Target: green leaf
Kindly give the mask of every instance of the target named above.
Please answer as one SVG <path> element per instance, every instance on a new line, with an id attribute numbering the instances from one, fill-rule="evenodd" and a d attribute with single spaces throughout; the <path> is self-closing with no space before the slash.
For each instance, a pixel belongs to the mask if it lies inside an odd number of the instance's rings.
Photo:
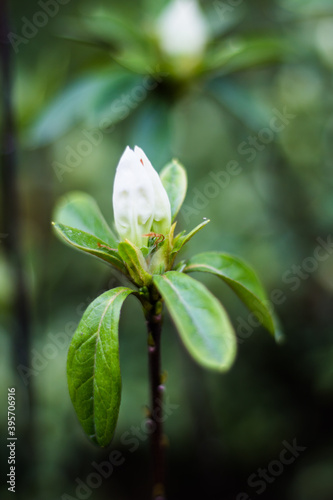
<path id="1" fill-rule="evenodd" d="M 143 87 L 144 91 L 142 77 L 131 73 L 120 74 L 118 75 L 114 73 L 112 84 L 102 89 L 96 97 L 93 108 L 89 116 L 86 117 L 87 126 L 91 128 L 91 129 L 98 128 L 102 131 L 114 125 L 128 117 L 139 105 L 141 101 L 137 102 L 133 99 L 131 99 L 130 104 L 121 102 L 120 96 L 133 96 L 133 95 L 138 87 Z"/>
<path id="2" fill-rule="evenodd" d="M 198 232 L 210 222 L 209 218 L 197 226 L 191 231 L 187 234 L 179 233 L 176 237 L 174 241 L 174 247 L 172 251 L 172 253 L 178 253 L 185 244 Z"/>
<path id="3" fill-rule="evenodd" d="M 186 171 L 182 165 L 176 160 L 172 160 L 171 162 L 164 167 L 160 174 L 161 181 L 168 195 L 170 201 L 171 209 L 172 220 L 174 220 L 180 209 L 184 201 L 186 195 L 187 187 L 187 176 Z"/>
<path id="4" fill-rule="evenodd" d="M 67 39 L 81 43 L 92 45 L 101 49 L 107 51 L 109 57 L 118 63 L 121 67 L 133 72 L 145 75 L 147 72 L 147 68 L 155 68 L 159 62 L 155 48 L 151 38 L 151 33 L 143 28 L 140 22 L 132 22 L 126 17 L 119 16 L 112 14 L 111 16 L 105 13 L 86 17 L 80 16 L 73 18 L 69 17 L 62 20 L 58 30 L 60 36 Z"/>
<path id="5" fill-rule="evenodd" d="M 215 45 L 219 42 L 225 43 L 225 40 L 230 37 L 233 32 L 243 19 L 246 13 L 246 9 L 245 5 L 242 6 L 237 4 L 238 9 L 229 10 L 225 3 L 221 2 L 213 2 L 212 4 L 207 6 L 206 15 L 209 23 L 211 36 L 210 37 L 210 45 Z M 228 11 L 226 16 L 225 14 L 227 9 Z M 209 49 L 206 50 L 206 56 Z"/>
<path id="6" fill-rule="evenodd" d="M 152 280 L 152 275 L 148 273 L 147 265 L 141 251 L 130 242 L 127 239 L 125 242 L 121 242 L 118 247 L 119 253 L 125 264 L 127 269 L 135 284 L 139 286 L 145 286 L 150 284 Z"/>
<path id="7" fill-rule="evenodd" d="M 153 278 L 154 283 L 161 294 L 174 321 L 184 344 L 195 360 L 205 367 L 221 371 L 227 371 L 231 366 L 236 356 L 236 337 L 232 326 L 225 310 L 218 300 L 207 289 L 203 284 L 182 273 L 171 271 L 160 276 L 156 274 Z"/>
<path id="8" fill-rule="evenodd" d="M 170 106 L 166 103 L 156 97 L 157 88 L 162 83 L 162 77 L 157 75 L 156 78 L 152 78 L 149 86 L 152 90 L 148 90 L 144 101 L 140 101 L 142 104 L 133 116 L 130 126 L 128 143 L 140 144 L 140 146 L 147 154 L 150 160 L 154 166 L 165 163 L 169 160 L 172 153 L 170 146 L 172 142 L 172 125 L 170 115 Z"/>
<path id="9" fill-rule="evenodd" d="M 108 121 L 107 126 L 114 124 L 121 120 L 131 112 L 131 107 L 119 106 L 119 95 L 123 92 L 127 94 L 140 84 L 140 79 L 123 71 L 122 72 L 104 71 L 91 72 L 81 76 L 72 82 L 60 93 L 55 96 L 36 119 L 28 133 L 26 139 L 27 143 L 36 147 L 40 147 L 50 143 L 61 137 L 78 124 L 83 122 L 89 128 L 97 127 L 104 128 L 104 122 Z"/>
<path id="10" fill-rule="evenodd" d="M 65 195 L 58 201 L 53 216 L 55 222 L 83 231 L 92 235 L 99 239 L 112 248 L 116 248 L 118 244 L 116 238 L 104 218 L 95 200 L 89 195 L 83 192 L 72 192 Z"/>
<path id="11" fill-rule="evenodd" d="M 65 242 L 79 250 L 83 251 L 99 258 L 109 263 L 125 274 L 127 274 L 126 268 L 123 263 L 117 251 L 112 249 L 102 240 L 92 235 L 80 230 L 61 224 L 54 224 L 54 227 L 58 235 L 65 240 Z"/>
<path id="12" fill-rule="evenodd" d="M 225 43 L 215 44 L 207 55 L 205 61 L 204 71 L 210 71 L 216 69 L 220 69 L 219 74 L 228 74 L 262 65 L 266 65 L 286 60 L 292 53 L 292 46 L 280 38 L 276 38 L 267 36 L 245 38 L 241 40 L 235 40 L 234 43 L 226 44 Z"/>
<path id="13" fill-rule="evenodd" d="M 134 46 L 138 44 L 144 43 L 146 39 L 145 34 L 139 25 L 139 23 L 133 24 L 130 21 L 127 17 L 120 17 L 116 15 L 109 16 L 105 11 L 102 15 L 97 15 L 77 18 L 77 17 L 70 18 L 72 29 L 76 30 L 81 28 L 82 35 L 91 36 L 96 40 L 100 40 L 112 46 L 119 47 L 130 44 Z"/>
<path id="14" fill-rule="evenodd" d="M 255 314 L 258 319 L 268 331 L 274 334 L 275 330 L 274 323 L 274 318 L 267 306 L 268 300 L 264 289 L 254 271 L 248 265 L 238 258 L 225 253 L 215 252 L 206 252 L 197 255 L 190 259 L 185 267 L 184 272 L 196 272 L 194 271 L 208 272 L 218 276 L 229 285 L 248 308 Z"/>
<path id="15" fill-rule="evenodd" d="M 74 335 L 68 352 L 67 373 L 70 397 L 79 420 L 86 434 L 96 443 L 101 446 L 105 446 L 109 444 L 114 433 L 118 417 L 121 395 L 121 380 L 119 356 L 118 326 L 121 307 L 126 297 L 134 291 L 123 286 L 106 292 L 91 303 L 85 312 Z"/>
<path id="16" fill-rule="evenodd" d="M 271 110 L 267 104 L 255 94 L 255 92 L 248 88 L 248 86 L 238 82 L 234 79 L 228 78 L 223 79 L 217 78 L 207 84 L 207 91 L 230 113 L 243 123 L 247 127 L 252 130 L 256 131 L 261 128 L 267 126 L 271 118 Z"/>

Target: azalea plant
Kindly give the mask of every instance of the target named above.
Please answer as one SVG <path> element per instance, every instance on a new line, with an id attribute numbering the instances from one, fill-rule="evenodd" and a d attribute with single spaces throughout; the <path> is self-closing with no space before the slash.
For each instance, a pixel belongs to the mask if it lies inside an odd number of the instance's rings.
<path id="1" fill-rule="evenodd" d="M 59 36 L 71 41 L 73 50 L 78 43 L 98 49 L 101 57 L 85 58 L 83 66 L 68 84 L 49 100 L 49 104 L 39 113 L 27 134 L 30 144 L 44 146 L 55 141 L 79 124 L 91 129 L 95 128 L 109 133 L 115 125 L 125 120 L 129 128 L 128 135 L 145 142 L 146 137 L 155 137 L 151 143 L 159 153 L 166 148 L 165 158 L 169 157 L 169 145 L 172 140 L 172 126 L 170 119 L 174 106 L 184 96 L 197 100 L 199 95 L 219 106 L 222 113 L 226 111 L 254 131 L 266 125 L 271 116 L 272 105 L 265 104 L 250 87 L 249 78 L 237 78 L 238 72 L 291 60 L 291 47 L 286 38 L 248 28 L 243 21 L 254 13 L 246 1 L 233 6 L 226 2 L 207 2 L 202 9 L 198 0 L 177 0 L 153 2 L 147 0 L 135 16 L 124 15 L 112 5 L 109 9 L 90 2 L 73 17 L 63 17 L 55 28 Z M 60 180 L 70 166 L 56 162 L 55 173 Z"/>
<path id="2" fill-rule="evenodd" d="M 137 146 L 132 151 L 128 146 L 120 159 L 115 176 L 113 194 L 114 221 L 117 235 L 107 224 L 94 200 L 86 193 L 73 192 L 60 201 L 56 207 L 54 227 L 58 235 L 75 248 L 88 253 L 105 261 L 131 285 L 109 289 L 93 301 L 86 310 L 73 337 L 68 354 L 67 372 L 70 397 L 79 420 L 85 432 L 93 442 L 102 447 L 109 445 L 116 427 L 121 397 L 121 382 L 118 325 L 122 305 L 129 295 L 135 296 L 141 304 L 146 322 L 150 381 L 150 409 L 148 417 L 151 429 L 154 476 L 153 498 L 165 499 L 163 436 L 163 383 L 161 369 L 161 336 L 163 309 L 165 304 L 185 346 L 192 358 L 206 368 L 225 373 L 232 365 L 236 354 L 237 340 L 232 324 L 222 304 L 203 284 L 188 275 L 193 272 L 213 273 L 226 282 L 269 332 L 276 334 L 275 321 L 263 288 L 253 270 L 239 258 L 220 252 L 206 252 L 193 256 L 187 261 L 177 259 L 185 244 L 210 222 L 205 220 L 189 232 L 177 232 L 175 219 L 185 198 L 187 186 L 186 171 L 178 161 L 174 160 L 167 164 L 158 175 L 143 151 Z"/>

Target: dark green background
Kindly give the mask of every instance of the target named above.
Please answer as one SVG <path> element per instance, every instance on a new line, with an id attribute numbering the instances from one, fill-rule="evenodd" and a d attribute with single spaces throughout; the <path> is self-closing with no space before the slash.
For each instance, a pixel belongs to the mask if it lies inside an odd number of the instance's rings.
<path id="1" fill-rule="evenodd" d="M 68 21 L 72 27 L 80 15 L 94 13 L 101 7 L 147 28 L 162 2 L 98 1 L 92 2 L 71 0 L 54 18 L 14 55 L 14 103 L 19 136 L 18 175 L 22 232 L 21 247 L 30 306 L 31 344 L 28 350 L 34 370 L 25 386 L 17 368 L 23 348 L 14 332 L 18 314 L 13 309 L 16 279 L 5 252 L 5 237 L 0 245 L 1 363 L 0 407 L 6 408 L 7 387 L 17 387 L 17 498 L 28 500 L 60 499 L 64 492 L 75 497 L 76 477 L 85 482 L 94 469 L 91 463 L 104 461 L 113 448 L 121 451 L 126 461 L 88 497 L 95 500 L 149 499 L 149 442 L 144 440 L 133 454 L 119 441 L 124 432 L 143 423 L 148 396 L 145 324 L 138 304 L 131 298 L 125 303 L 120 324 L 121 365 L 123 380 L 122 402 L 117 431 L 110 450 L 101 451 L 91 445 L 78 424 L 68 394 L 66 380 L 66 354 L 70 336 L 88 303 L 105 289 L 119 284 L 106 265 L 61 244 L 53 234 L 50 223 L 54 204 L 59 196 L 71 190 L 84 190 L 96 198 L 108 222 L 112 223 L 112 186 L 117 161 L 127 144 L 142 146 L 158 171 L 172 157 L 176 157 L 188 168 L 189 186 L 185 206 L 195 211 L 178 217 L 180 228 L 190 229 L 207 217 L 212 222 L 190 242 L 184 256 L 206 250 L 218 250 L 236 253 L 254 266 L 268 291 L 281 290 L 277 308 L 285 333 L 285 343 L 280 346 L 259 326 L 240 343 L 237 359 L 229 374 L 221 375 L 204 371 L 191 360 L 179 341 L 169 317 L 165 318 L 163 341 L 163 366 L 167 373 L 166 393 L 171 403 L 179 406 L 165 422 L 168 445 L 168 491 L 170 499 L 242 500 L 241 491 L 252 499 L 289 500 L 330 500 L 333 496 L 332 466 L 333 366 L 332 316 L 333 260 L 331 253 L 322 251 L 322 261 L 313 261 L 319 237 L 326 241 L 332 231 L 333 204 L 332 143 L 333 11 L 329 1 L 245 1 L 229 11 L 231 29 L 215 43 L 234 44 L 242 37 L 271 36 L 287 45 L 282 56 L 255 67 L 245 58 L 248 68 L 225 75 L 222 70 L 181 83 L 167 77 L 128 115 L 77 165 L 59 179 L 53 162 L 65 163 L 66 147 L 77 148 L 90 123 L 78 122 L 52 142 L 39 147 L 30 135 L 33 125 L 55 95 L 59 95 L 74 78 L 102 67 L 115 74 L 120 70 L 105 51 L 56 37 Z M 249 477 L 278 459 L 281 451 L 295 440 L 306 449 L 258 495 L 247 482 Z M 237 330 L 240 316 L 246 322 L 249 314 L 217 278 L 198 275 L 225 304 Z M 264 132 L 276 110 L 294 115 L 280 132 L 276 133 L 251 156 L 245 149 L 250 137 L 268 137 Z M 30 20 L 39 8 L 37 2 L 12 1 L 11 6 L 11 31 L 20 34 L 24 16 Z M 1 498 L 10 498 L 4 479 L 7 472 L 6 413 L 1 420 Z M 224 187 L 208 188 L 212 171 L 223 176 L 231 159 L 239 163 L 238 175 L 232 175 Z M 220 19 L 212 2 L 202 2 L 202 8 L 217 25 Z M 50 128 L 62 128 L 63 118 L 61 112 Z M 89 100 L 82 100 L 77 113 L 89 108 Z M 54 334 L 64 339 L 62 347 L 55 347 Z M 127 92 L 120 87 L 118 97 Z"/>

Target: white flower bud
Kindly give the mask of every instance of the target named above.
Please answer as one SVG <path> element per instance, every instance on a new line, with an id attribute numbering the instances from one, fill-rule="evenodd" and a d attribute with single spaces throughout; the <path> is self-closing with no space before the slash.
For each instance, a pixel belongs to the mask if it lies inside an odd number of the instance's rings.
<path id="1" fill-rule="evenodd" d="M 182 56 L 187 56 L 193 58 L 200 57 L 204 49 L 208 39 L 208 26 L 204 16 L 195 0 L 173 0 L 162 12 L 157 23 L 157 33 L 162 50 L 167 54 L 173 57 Z"/>
<path id="2" fill-rule="evenodd" d="M 152 231 L 163 234 L 167 234 L 170 229 L 171 221 L 171 214 L 170 203 L 166 192 L 157 173 L 142 150 L 136 146 L 133 152 L 128 146 L 124 152 L 117 167 L 114 184 L 113 195 L 113 205 L 115 224 L 119 235 L 122 240 L 127 239 L 140 248 L 147 243 L 147 237 L 142 236 Z"/>

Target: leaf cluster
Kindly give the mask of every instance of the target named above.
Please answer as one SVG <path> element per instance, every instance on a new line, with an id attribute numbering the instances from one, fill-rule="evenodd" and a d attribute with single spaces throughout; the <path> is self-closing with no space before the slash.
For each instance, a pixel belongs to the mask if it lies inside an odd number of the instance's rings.
<path id="1" fill-rule="evenodd" d="M 201 272 L 214 274 L 228 284 L 245 305 L 251 310 L 266 329 L 273 334 L 277 334 L 276 321 L 269 307 L 265 292 L 254 271 L 238 257 L 219 252 L 206 252 L 196 255 L 188 260 L 175 264 L 176 257 L 195 234 L 208 224 L 209 220 L 204 221 L 188 233 L 182 232 L 175 235 L 176 221 L 172 225 L 168 236 L 150 234 L 147 247 L 139 248 L 128 240 L 120 241 L 106 222 L 94 199 L 85 193 L 74 192 L 67 195 L 59 201 L 54 214 L 54 227 L 59 237 L 78 250 L 85 252 L 105 261 L 118 273 L 131 283 L 131 287 L 117 287 L 104 293 L 91 303 L 85 312 L 74 335 L 69 349 L 67 371 L 70 396 L 76 412 L 83 428 L 89 437 L 100 446 L 106 446 L 111 440 L 116 426 L 120 403 L 121 385 L 118 326 L 122 304 L 131 293 L 140 301 L 145 315 L 155 313 L 164 302 L 185 346 L 194 359 L 204 367 L 222 372 L 228 370 L 232 365 L 236 356 L 237 342 L 233 326 L 225 309 L 218 299 L 201 283 L 188 275 L 192 272 Z M 173 222 L 185 198 L 187 186 L 186 170 L 174 159 L 162 170 L 160 177 L 169 197 Z"/>

